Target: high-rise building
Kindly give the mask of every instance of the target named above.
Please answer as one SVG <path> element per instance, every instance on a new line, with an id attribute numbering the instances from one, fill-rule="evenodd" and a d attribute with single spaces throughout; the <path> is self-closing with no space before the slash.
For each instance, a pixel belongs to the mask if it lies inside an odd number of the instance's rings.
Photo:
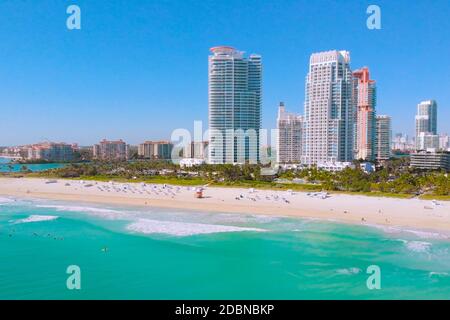
<path id="1" fill-rule="evenodd" d="M 355 156 L 355 158 L 370 161 L 374 160 L 375 156 L 375 118 L 376 96 L 376 85 L 375 81 L 370 79 L 369 69 L 365 67 L 353 72 L 354 86 L 354 96 L 356 108 Z"/>
<path id="2" fill-rule="evenodd" d="M 303 117 L 293 113 L 287 113 L 283 102 L 281 102 L 278 109 L 277 128 L 277 163 L 300 163 L 301 159 L 302 133 Z"/>
<path id="3" fill-rule="evenodd" d="M 377 115 L 376 118 L 376 149 L 375 147 L 376 155 L 376 161 L 383 161 L 388 160 L 391 156 L 391 141 L 392 137 L 391 126 L 391 118 L 386 115 Z"/>
<path id="4" fill-rule="evenodd" d="M 246 162 L 255 163 L 259 161 L 259 134 L 261 123 L 262 79 L 262 65 L 261 56 L 253 54 L 246 58 L 243 53 L 231 47 L 222 46 L 211 48 L 212 55 L 209 56 L 209 136 L 209 162 L 214 164 L 229 163 L 242 163 Z"/>
<path id="5" fill-rule="evenodd" d="M 437 135 L 437 104 L 435 100 L 422 101 L 422 102 L 418 104 L 417 109 L 417 114 L 415 118 L 416 122 L 416 148 L 419 150 L 424 150 L 432 147 L 426 144 L 423 144 L 424 141 L 433 141 L 437 138 L 433 137 L 425 137 L 428 136 Z"/>
<path id="6" fill-rule="evenodd" d="M 416 150 L 416 145 L 414 140 L 407 135 L 402 133 L 397 133 L 394 138 L 393 140 L 393 144 L 392 149 L 402 152 L 410 152 Z"/>
<path id="7" fill-rule="evenodd" d="M 200 142 L 191 141 L 190 143 L 186 144 L 186 145 L 183 150 L 183 158 L 200 159 L 207 159 L 206 154 L 208 146 L 208 142 L 206 141 L 198 141 Z"/>
<path id="8" fill-rule="evenodd" d="M 100 143 L 93 146 L 93 158 L 98 160 L 119 161 L 123 161 L 128 160 L 129 153 L 128 146 L 124 141 L 120 140 L 114 141 L 110 141 L 103 139 Z"/>
<path id="9" fill-rule="evenodd" d="M 147 141 L 138 145 L 138 156 L 148 159 L 162 159 L 166 160 L 171 159 L 171 155 L 173 147 L 172 143 L 168 141 Z"/>
<path id="10" fill-rule="evenodd" d="M 436 134 L 432 134 L 425 132 L 420 132 L 416 139 L 416 150 L 427 150 L 431 149 L 438 150 L 439 148 L 439 136 Z"/>
<path id="11" fill-rule="evenodd" d="M 450 136 L 447 134 L 441 134 L 439 137 L 439 149 L 447 151 L 450 151 Z"/>
<path id="12" fill-rule="evenodd" d="M 74 152 L 78 146 L 65 143 L 44 142 L 44 143 L 35 144 L 27 147 L 27 159 L 33 160 L 57 161 L 61 162 L 74 160 L 75 157 Z"/>
<path id="13" fill-rule="evenodd" d="M 355 127 L 352 75 L 350 67 L 350 53 L 346 51 L 329 51 L 312 54 L 310 58 L 309 72 L 306 78 L 306 93 L 304 119 L 305 130 L 304 128 L 305 141 L 302 151 L 302 162 L 307 165 L 317 164 L 323 162 L 345 162 L 353 160 L 354 145 L 353 140 Z"/>

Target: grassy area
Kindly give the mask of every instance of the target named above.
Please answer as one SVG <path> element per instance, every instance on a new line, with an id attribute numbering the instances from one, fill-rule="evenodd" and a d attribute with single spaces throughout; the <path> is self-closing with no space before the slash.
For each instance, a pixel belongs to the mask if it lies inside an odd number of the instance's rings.
<path id="1" fill-rule="evenodd" d="M 264 190 L 285 190 L 306 191 L 304 192 L 313 191 L 321 191 L 322 189 L 321 185 L 303 184 L 285 184 L 272 182 L 258 181 L 237 181 L 235 182 L 215 182 L 210 185 L 213 186 L 221 187 L 240 188 L 252 188 Z"/>
<path id="2" fill-rule="evenodd" d="M 409 199 L 414 197 L 414 195 L 401 193 L 397 193 L 379 192 L 374 191 L 372 192 L 355 192 L 339 191 L 333 192 L 335 191 L 329 193 L 345 194 L 354 195 L 360 195 L 374 197 L 385 197 L 392 198 Z"/>
<path id="3" fill-rule="evenodd" d="M 204 185 L 210 183 L 207 180 L 199 178 L 179 179 L 180 178 L 171 177 L 155 176 L 146 178 L 142 178 L 130 179 L 122 177 L 100 176 L 83 176 L 78 178 L 74 178 L 74 180 L 100 181 L 106 182 L 111 181 L 126 183 L 138 183 L 145 182 L 143 183 L 162 184 L 167 184 L 183 186 L 189 186 Z"/>
<path id="4" fill-rule="evenodd" d="M 441 195 L 425 194 L 426 195 L 421 195 L 419 198 L 423 200 L 435 200 L 446 201 L 450 201 L 450 195 Z"/>

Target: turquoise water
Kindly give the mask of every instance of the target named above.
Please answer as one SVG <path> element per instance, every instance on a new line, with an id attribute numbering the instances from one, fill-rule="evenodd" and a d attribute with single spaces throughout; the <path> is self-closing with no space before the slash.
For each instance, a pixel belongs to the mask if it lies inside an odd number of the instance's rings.
<path id="1" fill-rule="evenodd" d="M 65 164 L 55 163 L 47 163 L 43 164 L 25 164 L 26 167 L 30 170 L 35 172 L 42 171 L 59 168 L 65 166 Z M 8 165 L 10 161 L 10 159 L 0 157 L 0 172 L 20 172 L 23 166 L 23 164 L 12 164 L 12 168 L 9 168 Z"/>
<path id="2" fill-rule="evenodd" d="M 348 225 L 312 220 L 232 214 L 212 214 L 162 209 L 105 207 L 89 204 L 78 204 L 37 200 L 24 200 L 0 197 L 0 299 L 264 299 L 450 299 L 450 243 L 446 236 L 436 233 Z M 67 290 L 66 285 L 68 265 L 78 265 L 81 270 L 81 290 Z M 366 285 L 367 276 L 366 270 L 369 265 L 378 265 L 381 270 L 381 290 L 369 290 Z"/>

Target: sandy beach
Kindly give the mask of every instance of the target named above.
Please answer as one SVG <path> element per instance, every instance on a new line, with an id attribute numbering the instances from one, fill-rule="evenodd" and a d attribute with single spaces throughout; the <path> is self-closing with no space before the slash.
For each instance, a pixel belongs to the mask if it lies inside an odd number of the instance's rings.
<path id="1" fill-rule="evenodd" d="M 29 178 L 0 178 L 0 196 L 9 196 L 21 198 L 35 198 L 70 201 L 81 203 L 89 202 L 116 205 L 130 205 L 185 209 L 213 212 L 244 213 L 311 218 L 357 224 L 379 225 L 386 226 L 450 232 L 450 202 L 413 199 L 403 199 L 361 196 L 354 195 L 314 193 L 230 188 L 206 187 L 203 193 L 204 197 L 200 200 L 194 196 L 196 188 L 190 187 L 136 183 L 98 182 L 57 179 L 53 180 Z"/>

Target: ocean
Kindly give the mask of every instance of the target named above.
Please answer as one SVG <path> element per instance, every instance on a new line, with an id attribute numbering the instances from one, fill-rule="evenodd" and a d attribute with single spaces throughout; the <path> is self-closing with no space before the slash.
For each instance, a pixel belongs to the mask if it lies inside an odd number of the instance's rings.
<path id="1" fill-rule="evenodd" d="M 445 234 L 374 226 L 347 225 L 330 221 L 222 213 L 205 213 L 155 208 L 119 207 L 41 200 L 29 200 L 0 196 L 0 299 L 450 299 L 450 240 Z M 80 290 L 69 290 L 66 282 L 71 275 L 66 272 L 69 266 L 78 266 L 80 271 Z M 369 289 L 367 283 L 373 265 L 380 269 L 379 289 Z"/>

